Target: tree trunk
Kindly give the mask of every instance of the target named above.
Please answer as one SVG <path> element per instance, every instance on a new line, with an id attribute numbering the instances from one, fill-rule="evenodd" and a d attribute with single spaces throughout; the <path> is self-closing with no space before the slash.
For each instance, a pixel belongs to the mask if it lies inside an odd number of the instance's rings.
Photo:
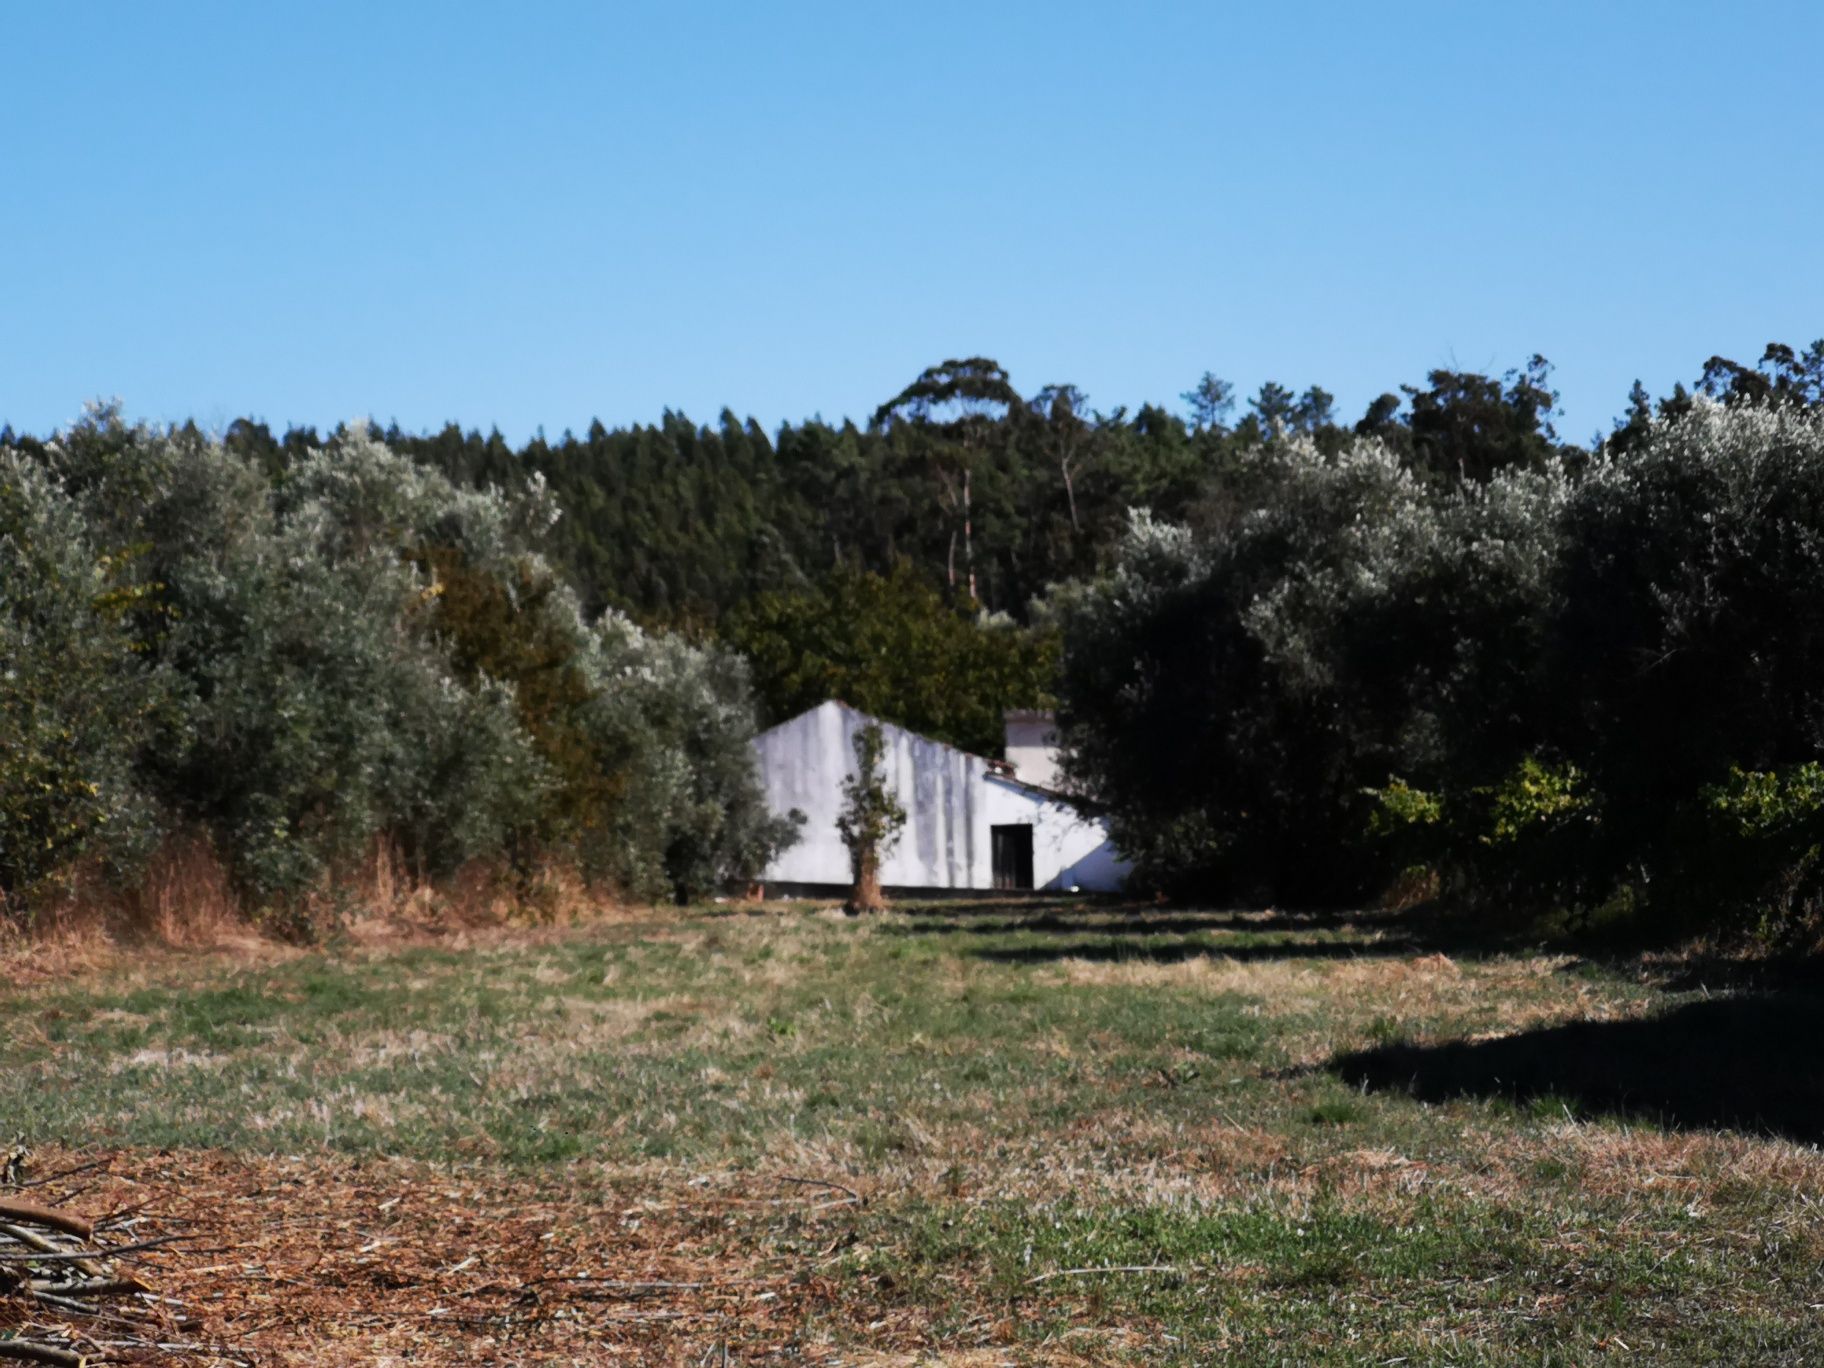
<path id="1" fill-rule="evenodd" d="M 973 559 L 972 525 L 971 474 L 970 468 L 966 466 L 963 472 L 963 507 L 964 519 L 963 526 L 968 587 L 971 602 L 978 601 L 976 577 Z"/>
<path id="2" fill-rule="evenodd" d="M 872 851 L 860 852 L 854 862 L 855 877 L 853 887 L 845 909 L 850 915 L 883 911 L 887 904 L 880 884 L 878 855 Z"/>
<path id="3" fill-rule="evenodd" d="M 1061 471 L 1066 492 L 1073 533 L 1081 532 L 1077 508 L 1074 497 L 1074 489 L 1071 471 L 1071 463 L 1068 456 L 1061 461 Z"/>

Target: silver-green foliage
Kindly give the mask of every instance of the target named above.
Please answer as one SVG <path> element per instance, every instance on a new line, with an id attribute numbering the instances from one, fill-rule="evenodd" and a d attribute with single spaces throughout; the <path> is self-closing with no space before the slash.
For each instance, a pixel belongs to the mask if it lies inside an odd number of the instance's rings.
<path id="1" fill-rule="evenodd" d="M 1077 783 L 1111 805 L 1119 843 L 1159 882 L 1225 886 L 1232 894 L 1337 897 L 1359 894 L 1372 864 L 1356 841 L 1374 812 L 1365 790 L 1399 775 L 1428 787 L 1471 785 L 1490 761 L 1464 738 L 1504 724 L 1533 682 L 1527 669 L 1551 586 L 1565 481 L 1559 473 L 1502 472 L 1485 484 L 1442 488 L 1419 479 L 1379 442 L 1365 438 L 1332 455 L 1295 436 L 1248 454 L 1239 481 L 1254 497 L 1225 527 L 1198 535 L 1137 513 L 1111 572 L 1057 601 L 1065 641 L 1061 709 Z"/>
<path id="2" fill-rule="evenodd" d="M 55 865 L 142 793 L 157 796 L 164 824 L 202 823 L 256 901 L 283 898 L 318 884 L 335 864 L 387 836 L 430 873 L 474 859 L 526 859 L 559 846 L 628 892 L 697 891 L 762 864 L 781 833 L 762 805 L 748 744 L 754 724 L 742 673 L 715 653 L 642 632 L 618 618 L 585 622 L 568 591 L 523 592 L 555 583 L 535 547 L 557 514 L 536 484 L 523 496 L 460 489 L 354 428 L 292 462 L 276 480 L 197 431 L 136 428 L 100 408 L 34 458 L 6 452 L 6 588 L 0 591 L 15 689 L 35 705 L 9 709 L 9 725 L 37 727 L 36 750 L 15 744 L 12 755 L 81 753 L 85 766 L 50 788 L 7 785 L 18 830 L 65 830 L 32 865 Z M 505 609 L 497 629 L 537 642 L 527 669 L 572 671 L 584 686 L 571 708 L 585 747 L 556 772 L 546 717 L 522 707 L 522 678 L 492 677 L 460 638 L 465 625 L 440 612 L 442 564 L 500 587 Z M 578 768 L 595 774 L 590 807 L 573 821 L 556 821 L 552 798 Z M 122 572 L 97 547 L 131 548 Z"/>
<path id="3" fill-rule="evenodd" d="M 1797 405 L 1698 402 L 1648 423 L 1577 471 L 1506 469 L 1481 482 L 1423 482 L 1371 441 L 1328 455 L 1301 440 L 1279 441 L 1249 456 L 1243 472 L 1252 500 L 1222 528 L 1197 534 L 1137 517 L 1114 568 L 1098 582 L 1058 598 L 1065 643 L 1062 712 L 1079 782 L 1112 805 L 1119 840 L 1158 878 L 1285 896 L 1354 897 L 1409 859 L 1463 888 L 1566 907 L 1683 902 L 1707 919 L 1732 906 L 1824 918 L 1824 813 L 1808 780 L 1824 748 L 1824 416 Z"/>
<path id="4" fill-rule="evenodd" d="M 643 896 L 699 897 L 730 876 L 753 876 L 769 861 L 774 850 L 794 839 L 796 827 L 769 814 L 758 780 L 752 748 L 754 709 L 744 660 L 718 647 L 694 645 L 677 636 L 645 632 L 619 614 L 610 613 L 580 628 L 578 657 L 590 690 L 583 723 L 598 753 L 617 762 L 629 800 L 612 805 L 578 843 L 585 868 Z"/>
<path id="5" fill-rule="evenodd" d="M 48 880 L 88 859 L 118 864 L 144 851 L 153 833 L 150 807 L 134 769 L 163 682 L 138 649 L 127 614 L 132 595 L 120 581 L 121 552 L 107 553 L 92 542 L 75 504 L 48 473 L 15 452 L 0 450 L 0 909 L 24 910 Z"/>
<path id="6" fill-rule="evenodd" d="M 1564 748 L 1591 777 L 1617 870 L 1627 861 L 1655 888 L 1698 907 L 1745 903 L 1775 917 L 1824 915 L 1824 816 L 1805 777 L 1824 751 L 1824 413 L 1790 402 L 1722 405 L 1699 399 L 1684 415 L 1655 421 L 1641 440 L 1599 457 L 1567 505 L 1563 608 L 1558 635 L 1571 708 L 1564 727 Z M 1764 822 L 1744 822 L 1748 799 L 1771 792 Z"/>

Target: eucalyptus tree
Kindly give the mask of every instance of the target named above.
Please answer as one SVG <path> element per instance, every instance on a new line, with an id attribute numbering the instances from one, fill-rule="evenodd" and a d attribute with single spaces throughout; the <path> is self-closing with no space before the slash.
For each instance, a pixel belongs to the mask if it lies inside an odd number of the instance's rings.
<path id="1" fill-rule="evenodd" d="M 938 501 L 952 525 L 946 561 L 946 581 L 954 591 L 958 580 L 956 553 L 960 535 L 968 597 L 978 599 L 973 526 L 973 485 L 976 465 L 1009 416 L 1023 403 L 1000 364 L 982 356 L 962 360 L 949 360 L 930 368 L 875 412 L 871 425 L 880 432 L 908 429 L 926 449 L 938 488 Z"/>
<path id="2" fill-rule="evenodd" d="M 1824 338 L 1801 350 L 1780 342 L 1768 343 L 1756 367 L 1750 368 L 1718 355 L 1707 359 L 1698 383 L 1698 391 L 1731 405 L 1752 404 L 1817 408 L 1824 407 Z"/>
<path id="3" fill-rule="evenodd" d="M 1029 409 L 1042 425 L 1047 450 L 1058 469 L 1065 494 L 1073 534 L 1081 531 L 1075 488 L 1075 478 L 1084 463 L 1093 457 L 1099 437 L 1095 415 L 1088 412 L 1088 397 L 1077 387 L 1068 383 L 1044 386 L 1030 401 Z"/>

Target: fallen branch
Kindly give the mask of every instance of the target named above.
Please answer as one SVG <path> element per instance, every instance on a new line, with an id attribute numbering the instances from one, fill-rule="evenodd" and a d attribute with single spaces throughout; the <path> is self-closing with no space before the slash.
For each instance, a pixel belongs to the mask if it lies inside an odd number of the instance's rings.
<path id="1" fill-rule="evenodd" d="M 93 1236 L 94 1225 L 85 1219 L 70 1213 L 17 1198 L 0 1197 L 0 1219 L 48 1227 L 86 1240 Z"/>
<path id="2" fill-rule="evenodd" d="M 120 1262 L 123 1255 L 160 1248 L 185 1237 L 173 1234 L 134 1240 L 137 1215 L 117 1213 L 112 1221 L 95 1222 L 64 1207 L 19 1197 L 21 1157 L 13 1158 L 3 1174 L 9 1190 L 0 1194 L 0 1334 L 0 1360 L 70 1368 L 128 1357 L 139 1362 L 149 1351 L 165 1355 L 201 1353 L 215 1358 L 230 1357 L 212 1350 L 183 1347 L 172 1335 L 196 1324 L 172 1300 L 159 1296 Z"/>
<path id="3" fill-rule="evenodd" d="M 140 1252 L 160 1248 L 188 1238 L 179 1234 L 170 1234 L 132 1244 L 102 1249 L 67 1251 L 47 1249 L 39 1252 L 17 1253 L 0 1250 L 0 1263 L 77 1262 L 92 1260 L 104 1256 L 110 1257 L 121 1254 Z"/>
<path id="4" fill-rule="evenodd" d="M 1025 1285 L 1033 1285 L 1060 1278 L 1106 1274 L 1162 1274 L 1183 1275 L 1189 1272 L 1187 1268 L 1177 1265 L 1121 1265 L 1086 1267 L 1056 1270 L 1028 1278 Z"/>
<path id="5" fill-rule="evenodd" d="M 21 1190 L 42 1187 L 84 1173 L 106 1168 L 109 1161 L 105 1159 L 98 1159 L 67 1168 L 18 1184 Z"/>
<path id="6" fill-rule="evenodd" d="M 18 1340 L 0 1340 L 0 1358 L 40 1364 L 56 1365 L 60 1368 L 83 1368 L 84 1356 L 78 1353 L 53 1346 Z"/>
<path id="7" fill-rule="evenodd" d="M 780 1182 L 797 1185 L 823 1188 L 843 1193 L 856 1205 L 864 1204 L 864 1199 L 856 1190 L 833 1181 L 787 1175 L 783 1175 L 778 1178 Z"/>

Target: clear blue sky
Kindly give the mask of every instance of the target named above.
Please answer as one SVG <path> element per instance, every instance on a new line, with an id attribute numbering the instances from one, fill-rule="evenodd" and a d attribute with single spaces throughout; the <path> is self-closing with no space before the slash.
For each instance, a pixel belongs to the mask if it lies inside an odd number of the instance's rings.
<path id="1" fill-rule="evenodd" d="M 0 6 L 0 420 L 38 432 L 69 421 L 87 396 L 120 395 L 135 415 L 324 423 L 367 413 L 411 427 L 497 425 L 510 436 L 653 419 L 668 405 L 709 421 L 723 405 L 764 420 L 866 414 L 926 365 L 951 355 L 995 355 L 1023 390 L 1072 380 L 1100 407 L 1175 399 L 1207 368 L 1250 390 L 1266 379 L 1327 386 L 1351 419 L 1374 395 L 1441 365 L 1502 371 L 1540 350 L 1556 364 L 1567 438 L 1606 428 L 1636 375 L 1659 394 L 1717 351 L 1751 363 L 1766 342 L 1824 336 L 1824 161 L 1816 152 L 1824 5 L 1546 4 L 755 4 L 126 4 Z"/>

